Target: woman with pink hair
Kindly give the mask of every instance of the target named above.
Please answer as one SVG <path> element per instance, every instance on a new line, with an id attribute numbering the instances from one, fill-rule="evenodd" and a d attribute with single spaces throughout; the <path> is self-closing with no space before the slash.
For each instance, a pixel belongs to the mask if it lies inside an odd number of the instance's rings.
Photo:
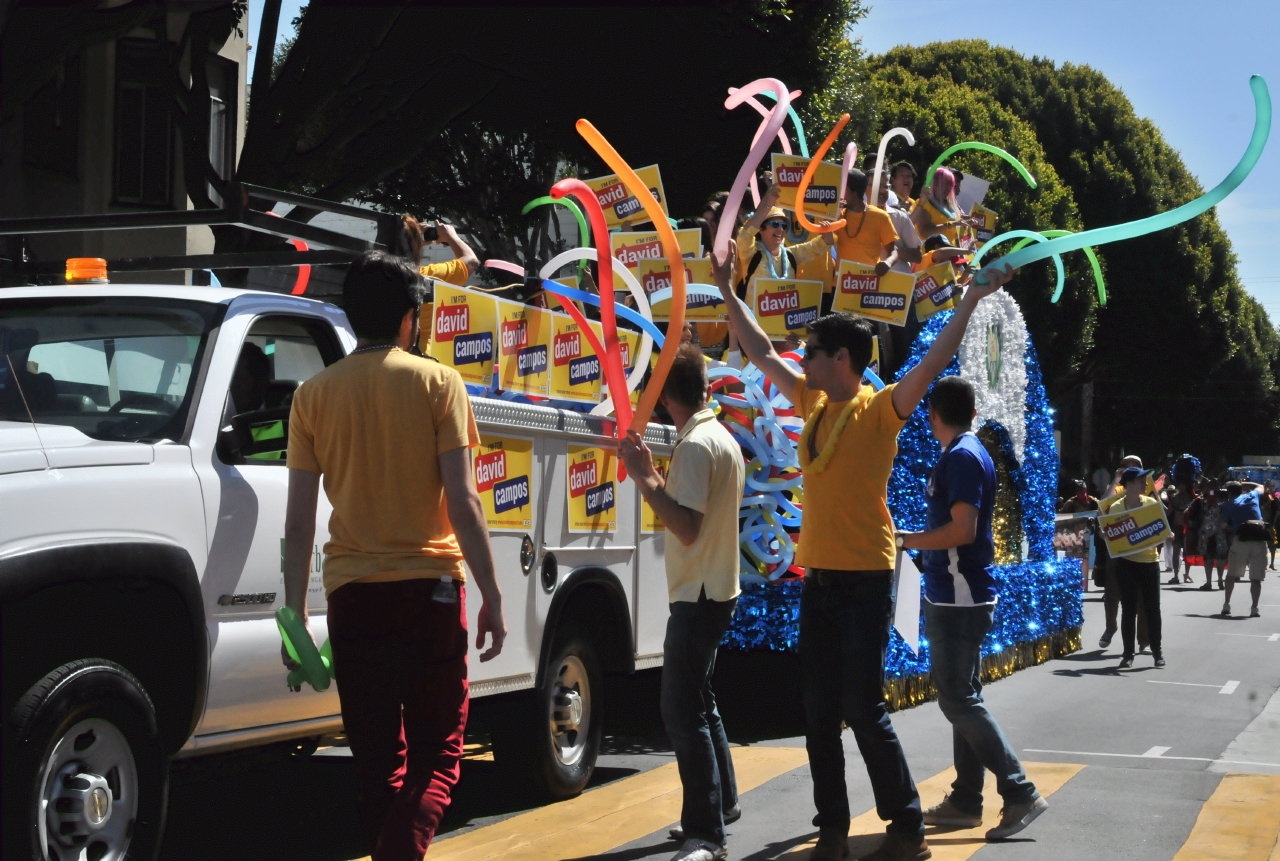
<path id="1" fill-rule="evenodd" d="M 958 246 L 958 228 L 965 224 L 964 215 L 960 210 L 955 197 L 956 181 L 953 172 L 946 168 L 938 168 L 935 172 L 931 183 L 923 192 L 912 210 L 912 219 L 922 240 L 937 234 L 944 234 L 952 246 Z"/>

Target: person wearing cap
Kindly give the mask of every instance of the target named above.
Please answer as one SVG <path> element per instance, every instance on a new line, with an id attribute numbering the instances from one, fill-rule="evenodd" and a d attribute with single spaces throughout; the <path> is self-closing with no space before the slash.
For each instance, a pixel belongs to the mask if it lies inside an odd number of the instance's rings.
<path id="1" fill-rule="evenodd" d="M 1165 667 L 1161 637 L 1159 547 L 1155 546 L 1122 558 L 1113 558 L 1114 577 L 1119 587 L 1122 608 L 1121 628 L 1124 650 L 1119 669 L 1132 668 L 1135 656 L 1135 631 L 1139 602 L 1146 610 L 1147 630 L 1155 667 Z M 1139 467 L 1128 467 L 1120 474 L 1120 482 L 1125 495 L 1106 506 L 1106 513 L 1121 510 L 1130 510 L 1158 502 L 1145 494 L 1147 474 Z"/>
<path id="2" fill-rule="evenodd" d="M 943 234 L 935 234 L 925 239 L 922 246 L 924 250 L 915 271 L 923 271 L 934 265 L 944 262 L 949 262 L 958 267 L 964 263 L 964 259 L 968 252 L 952 244 L 950 240 Z"/>
<path id="3" fill-rule="evenodd" d="M 1104 607 L 1106 626 L 1105 631 L 1099 642 L 1099 647 L 1104 649 L 1109 646 L 1118 628 L 1121 599 L 1121 592 L 1115 573 L 1115 561 L 1108 555 L 1106 541 L 1101 541 L 1098 546 L 1106 556 L 1103 562 Z M 1142 469 L 1141 459 L 1134 454 L 1123 458 L 1120 465 L 1116 470 L 1110 487 L 1104 497 L 1103 503 L 1108 505 L 1111 500 L 1125 491 L 1119 479 L 1125 470 L 1132 468 Z M 1139 652 L 1145 651 L 1149 642 L 1145 605 L 1139 604 L 1137 612 L 1137 637 Z M 1148 475 L 1146 493 L 1155 493 Z"/>
<path id="4" fill-rule="evenodd" d="M 1262 485 L 1250 482 L 1231 481 L 1226 484 L 1226 502 L 1221 506 L 1220 520 L 1229 538 L 1226 584 L 1222 616 L 1231 615 L 1230 601 L 1234 584 L 1248 574 L 1252 604 L 1249 617 L 1258 617 L 1261 587 L 1266 574 L 1267 552 L 1266 544 L 1268 529 L 1261 510 Z"/>
<path id="5" fill-rule="evenodd" d="M 890 271 L 898 259 L 897 243 L 900 237 L 887 212 L 879 207 L 868 205 L 864 198 L 868 184 L 868 176 L 861 170 L 851 169 L 848 174 L 844 209 L 845 225 L 837 231 L 821 236 L 827 245 L 836 247 L 838 260 L 855 262 L 876 267 L 876 276 L 882 276 Z"/>

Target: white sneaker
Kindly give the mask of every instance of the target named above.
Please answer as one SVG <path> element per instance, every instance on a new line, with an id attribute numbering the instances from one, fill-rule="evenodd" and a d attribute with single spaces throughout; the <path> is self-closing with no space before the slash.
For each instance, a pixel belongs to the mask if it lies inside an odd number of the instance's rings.
<path id="1" fill-rule="evenodd" d="M 711 842 L 695 839 L 690 839 L 685 841 L 680 850 L 669 861 L 721 861 L 727 858 L 727 847 L 717 845 Z"/>
<path id="2" fill-rule="evenodd" d="M 1224 603 L 1222 610 L 1220 615 L 1225 616 L 1231 616 L 1231 608 L 1229 603 Z"/>

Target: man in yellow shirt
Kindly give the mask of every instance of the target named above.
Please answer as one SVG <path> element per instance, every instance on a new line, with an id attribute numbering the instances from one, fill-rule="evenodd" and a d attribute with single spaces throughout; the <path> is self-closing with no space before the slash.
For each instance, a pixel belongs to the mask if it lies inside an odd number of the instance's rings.
<path id="1" fill-rule="evenodd" d="M 853 730 L 871 779 L 880 818 L 891 821 L 885 843 L 866 858 L 872 861 L 914 861 L 931 857 L 924 835 L 920 798 L 889 717 L 883 692 L 884 664 L 892 613 L 891 576 L 895 558 L 894 526 L 887 505 L 887 483 L 897 450 L 897 434 L 958 349 L 977 302 L 1011 279 L 1011 270 L 990 270 L 969 290 L 925 357 L 898 382 L 877 392 L 860 382 L 871 354 L 872 332 L 868 322 L 840 312 L 827 315 L 810 325 L 801 374 L 781 360 L 764 333 L 736 299 L 730 283 L 737 266 L 730 253 L 725 261 L 713 260 L 713 270 L 743 351 L 807 420 L 799 444 L 804 483 L 804 514 L 796 560 L 806 568 L 800 611 L 800 642 L 808 748 L 820 836 L 811 858 L 824 861 L 846 858 L 850 819 L 841 735 L 843 721 Z"/>
<path id="2" fill-rule="evenodd" d="M 1145 611 L 1147 632 L 1155 667 L 1165 667 L 1161 638 L 1159 546 L 1154 546 L 1122 558 L 1113 558 L 1113 573 L 1119 589 L 1122 609 L 1120 625 L 1124 648 L 1120 668 L 1131 668 L 1134 662 L 1136 622 L 1140 600 Z M 1156 502 L 1155 498 L 1145 495 L 1147 475 L 1140 466 L 1130 466 L 1121 473 L 1119 481 L 1125 495 L 1107 505 L 1105 513 L 1120 510 L 1139 508 Z"/>
<path id="3" fill-rule="evenodd" d="M 876 275 L 882 276 L 890 271 L 897 260 L 897 243 L 899 236 L 888 214 L 881 208 L 867 204 L 864 199 L 868 183 L 866 173 L 852 168 L 848 174 L 845 213 L 846 225 L 833 233 L 822 234 L 827 246 L 836 246 L 838 260 L 846 260 L 876 267 Z"/>
<path id="4" fill-rule="evenodd" d="M 470 454 L 479 437 L 462 380 L 455 370 L 406 352 L 415 341 L 423 285 L 417 267 L 401 256 L 369 251 L 349 266 L 343 288 L 344 309 L 359 341 L 353 353 L 306 381 L 293 396 L 288 434 L 289 485 L 285 529 L 284 578 L 286 604 L 306 621 L 308 580 L 320 483 L 333 507 L 322 570 L 343 722 L 357 769 L 359 811 L 373 859 L 422 859 L 442 817 L 458 778 L 468 706 L 464 559 L 483 599 L 477 623 L 477 649 L 490 634 L 493 643 L 479 658 L 486 662 L 502 650 L 505 626 L 483 510 L 474 483 Z"/>

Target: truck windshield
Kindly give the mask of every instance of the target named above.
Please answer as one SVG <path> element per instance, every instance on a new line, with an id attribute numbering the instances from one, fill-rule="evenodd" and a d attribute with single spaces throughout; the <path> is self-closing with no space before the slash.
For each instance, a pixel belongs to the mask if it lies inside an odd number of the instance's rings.
<path id="1" fill-rule="evenodd" d="M 129 297 L 6 299 L 0 293 L 0 420 L 68 425 L 98 440 L 127 441 L 180 440 L 195 395 L 194 385 L 210 333 L 226 309 L 222 305 L 188 301 Z"/>

